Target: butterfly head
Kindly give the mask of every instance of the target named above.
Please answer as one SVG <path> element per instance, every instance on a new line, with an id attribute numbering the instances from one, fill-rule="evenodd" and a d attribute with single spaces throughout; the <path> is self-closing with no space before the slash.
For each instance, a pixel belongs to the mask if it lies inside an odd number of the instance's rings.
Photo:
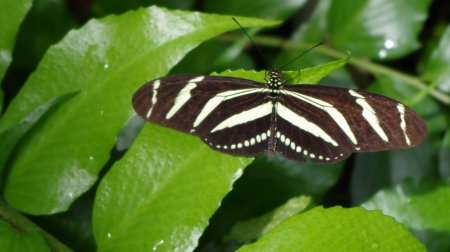
<path id="1" fill-rule="evenodd" d="M 278 95 L 279 90 L 283 83 L 282 80 L 283 76 L 281 72 L 277 69 L 273 69 L 269 71 L 268 76 L 269 74 L 269 79 L 267 83 L 268 86 L 271 91 L 271 96 L 273 97 Z"/>

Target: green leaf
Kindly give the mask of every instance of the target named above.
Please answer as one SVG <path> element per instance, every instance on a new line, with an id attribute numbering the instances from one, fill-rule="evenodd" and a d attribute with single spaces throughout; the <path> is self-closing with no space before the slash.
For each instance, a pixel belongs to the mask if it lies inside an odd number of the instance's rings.
<path id="1" fill-rule="evenodd" d="M 450 237 L 450 206 L 448 203 L 450 199 L 450 184 L 432 180 L 425 178 L 407 178 L 399 184 L 391 188 L 382 190 L 369 200 L 365 202 L 362 206 L 367 209 L 379 209 L 386 215 L 392 216 L 399 222 L 415 233 L 419 234 L 419 238 L 425 243 L 428 249 L 433 248 L 434 251 L 446 251 L 450 250 L 450 242 L 447 241 Z M 440 233 L 442 242 L 438 242 L 433 239 L 421 239 L 421 236 L 425 238 L 427 234 Z"/>
<path id="2" fill-rule="evenodd" d="M 287 201 L 299 195 L 304 195 L 312 198 L 314 202 L 321 202 L 324 196 L 340 177 L 345 162 L 340 162 L 330 165 L 315 165 L 311 162 L 301 163 L 284 158 L 281 154 L 276 154 L 273 158 L 266 155 L 262 155 L 256 158 L 255 161 L 246 168 L 242 177 L 234 183 L 232 191 L 224 198 L 220 207 L 210 220 L 210 224 L 202 239 L 208 241 L 212 240 L 212 237 L 219 239 L 228 234 L 237 221 L 245 220 L 265 214 L 282 205 Z"/>
<path id="3" fill-rule="evenodd" d="M 435 85 L 442 91 L 446 93 L 450 93 L 450 63 L 449 65 L 450 57 L 450 25 L 448 25 L 441 37 L 439 44 L 432 52 L 430 57 L 427 61 L 425 65 L 425 71 L 423 77 L 431 82 Z"/>
<path id="4" fill-rule="evenodd" d="M 383 215 L 378 211 L 367 211 L 361 208 L 356 208 L 346 209 L 339 207 L 335 207 L 328 209 L 321 207 L 317 207 L 305 213 L 295 215 L 283 222 L 256 242 L 245 246 L 237 251 L 330 251 L 330 248 L 338 248 L 339 251 L 367 251 L 371 250 L 384 251 L 426 251 L 425 247 L 404 228 L 404 226 L 396 222 L 393 218 Z"/>
<path id="5" fill-rule="evenodd" d="M 29 0 L 2 0 L 0 3 L 0 57 L 0 79 L 2 79 L 5 73 L 7 68 L 12 60 L 12 53 L 19 27 L 29 9 L 31 8 L 33 1 Z"/>
<path id="6" fill-rule="evenodd" d="M 328 15 L 327 23 L 333 45 L 342 50 L 348 50 L 358 57 L 369 57 L 373 59 L 395 59 L 406 55 L 418 49 L 420 46 L 418 39 L 418 35 L 423 26 L 428 14 L 428 10 L 431 0 L 363 0 L 357 1 L 337 0 L 333 0 Z"/>
<path id="7" fill-rule="evenodd" d="M 51 99 L 47 102 L 37 108 L 31 113 L 20 121 L 19 123 L 8 129 L 0 133 L 0 148 L 3 152 L 0 152 L 0 174 L 3 170 L 4 164 L 5 164 L 10 154 L 13 150 L 16 145 L 26 132 L 36 124 L 38 120 L 42 118 L 46 113 L 53 109 L 57 106 L 73 97 L 79 91 L 76 91 L 71 93 L 59 96 Z"/>
<path id="8" fill-rule="evenodd" d="M 303 212 L 315 204 L 311 201 L 311 197 L 304 196 L 300 196 L 291 199 L 281 206 L 259 217 L 250 219 L 245 221 L 238 221 L 233 228 L 228 236 L 225 237 L 224 241 L 233 240 L 242 243 L 252 241 L 259 238 L 271 230 L 283 221 L 288 218 L 295 214 Z"/>
<path id="9" fill-rule="evenodd" d="M 283 71 L 284 79 L 292 80 L 288 82 L 291 82 L 295 84 L 301 83 L 300 84 L 306 83 L 311 84 L 315 84 L 328 75 L 332 72 L 344 66 L 349 60 L 350 56 L 346 58 L 321 65 L 297 71 Z M 234 71 L 228 70 L 219 74 L 215 73 L 211 74 L 213 75 L 228 76 L 241 78 L 248 79 L 259 82 L 266 83 L 265 79 L 267 79 L 267 71 L 248 71 L 240 70 Z"/>
<path id="10" fill-rule="evenodd" d="M 15 124 L 41 104 L 53 97 L 76 90 L 82 90 L 77 96 L 61 106 L 52 116 L 37 124 L 27 135 L 8 163 L 10 171 L 4 186 L 4 195 L 7 202 L 22 211 L 34 214 L 46 214 L 64 211 L 81 194 L 91 187 L 96 180 L 99 172 L 110 156 L 110 152 L 116 140 L 116 135 L 134 113 L 131 104 L 131 98 L 134 92 L 149 79 L 163 76 L 190 50 L 202 42 L 221 33 L 235 28 L 235 24 L 229 16 L 212 15 L 162 9 L 155 7 L 151 7 L 126 13 L 120 16 L 109 16 L 100 20 L 91 20 L 82 29 L 70 32 L 61 42 L 50 48 L 34 74 L 30 78 L 10 106 L 0 122 L 0 131 L 8 128 Z M 243 25 L 273 25 L 277 22 L 256 19 L 240 18 Z"/>
<path id="11" fill-rule="evenodd" d="M 382 188 L 391 186 L 397 183 L 407 177 L 428 176 L 433 177 L 437 172 L 436 163 L 430 162 L 437 154 L 437 150 L 432 145 L 432 138 L 428 138 L 421 144 L 412 149 L 404 150 L 396 150 L 371 153 L 356 153 L 350 188 L 351 197 L 354 205 L 360 204 L 366 200 Z"/>
<path id="12" fill-rule="evenodd" d="M 15 228 L 10 224 L 4 220 L 0 220 L 0 251 L 29 252 L 29 251 L 40 252 L 51 251 L 51 250 L 46 243 L 45 239 L 36 231 L 22 231 Z"/>
<path id="13" fill-rule="evenodd" d="M 317 66 L 306 69 L 303 69 L 298 75 L 298 71 L 292 71 L 289 75 L 290 78 L 294 78 L 291 83 L 305 83 L 316 84 L 323 78 L 327 76 L 331 73 L 342 67 L 347 64 L 350 59 L 350 55 L 343 59 Z"/>
<path id="14" fill-rule="evenodd" d="M 347 71 L 343 66 L 348 62 L 350 56 L 344 59 L 332 62 L 333 58 L 324 55 L 314 50 L 311 50 L 298 59 L 286 66 L 287 69 L 293 69 L 298 75 L 298 69 L 309 68 L 313 70 L 316 68 L 311 66 L 321 67 L 321 65 L 324 65 L 326 71 L 323 73 L 328 75 L 321 77 L 324 79 L 318 80 L 310 80 L 312 81 L 316 81 L 316 83 L 322 85 L 335 86 L 349 88 L 357 88 L 352 79 L 350 75 Z M 300 48 L 281 52 L 276 59 L 274 63 L 275 66 L 282 66 L 289 62 L 294 58 L 299 55 L 305 52 L 308 48 Z M 313 82 L 291 82 L 294 83 L 315 83 Z M 299 76 L 304 75 L 302 72 Z M 331 67 L 328 70 L 327 67 Z M 331 73 L 328 71 L 332 71 Z"/>
<path id="15" fill-rule="evenodd" d="M 102 181 L 97 191 L 93 215 L 94 231 L 99 251 L 138 251 L 142 250 L 187 251 L 192 251 L 197 245 L 198 240 L 208 224 L 208 220 L 220 204 L 221 200 L 231 189 L 233 182 L 241 176 L 243 168 L 249 164 L 252 159 L 232 156 L 213 151 L 198 138 L 153 124 L 147 124 L 135 142 L 121 161 L 117 162 Z"/>

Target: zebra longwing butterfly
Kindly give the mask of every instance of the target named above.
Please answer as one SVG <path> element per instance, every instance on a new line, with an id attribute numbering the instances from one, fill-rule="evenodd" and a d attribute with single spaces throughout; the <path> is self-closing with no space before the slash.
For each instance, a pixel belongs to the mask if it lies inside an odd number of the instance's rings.
<path id="1" fill-rule="evenodd" d="M 152 80 L 135 92 L 132 101 L 135 111 L 145 120 L 187 133 L 199 136 L 205 143 L 215 150 L 233 155 L 254 156 L 267 152 L 271 157 L 277 151 L 289 159 L 305 162 L 307 155 L 315 164 L 334 163 L 344 159 L 354 152 L 371 152 L 385 150 L 412 148 L 422 142 L 427 136 L 427 128 L 423 119 L 410 108 L 400 102 L 384 96 L 364 91 L 316 85 L 285 85 L 280 70 L 274 69 L 269 72 L 269 79 L 266 84 L 240 78 L 213 76 L 175 75 Z"/>

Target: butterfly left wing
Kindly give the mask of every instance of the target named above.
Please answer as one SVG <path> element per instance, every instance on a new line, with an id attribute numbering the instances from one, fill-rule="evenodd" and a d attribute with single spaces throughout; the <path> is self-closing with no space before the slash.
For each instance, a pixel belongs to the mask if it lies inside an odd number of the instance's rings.
<path id="1" fill-rule="evenodd" d="M 184 132 L 198 136 L 213 149 L 230 154 L 249 156 L 263 154 L 267 150 L 268 142 L 267 130 L 270 126 L 270 115 L 272 108 L 265 98 L 267 90 L 264 84 L 244 79 L 228 77 L 181 75 L 175 75 L 156 79 L 147 83 L 136 92 L 132 101 L 135 111 L 145 120 Z"/>

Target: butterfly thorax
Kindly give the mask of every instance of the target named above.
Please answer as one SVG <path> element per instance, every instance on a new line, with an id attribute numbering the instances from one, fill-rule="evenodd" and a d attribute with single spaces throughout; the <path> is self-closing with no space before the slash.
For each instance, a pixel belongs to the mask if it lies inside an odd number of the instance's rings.
<path id="1" fill-rule="evenodd" d="M 277 69 L 273 69 L 269 71 L 269 80 L 267 81 L 267 85 L 270 90 L 270 97 L 274 98 L 278 97 L 279 91 L 282 85 L 283 85 L 282 78 L 283 77 L 281 72 Z"/>

